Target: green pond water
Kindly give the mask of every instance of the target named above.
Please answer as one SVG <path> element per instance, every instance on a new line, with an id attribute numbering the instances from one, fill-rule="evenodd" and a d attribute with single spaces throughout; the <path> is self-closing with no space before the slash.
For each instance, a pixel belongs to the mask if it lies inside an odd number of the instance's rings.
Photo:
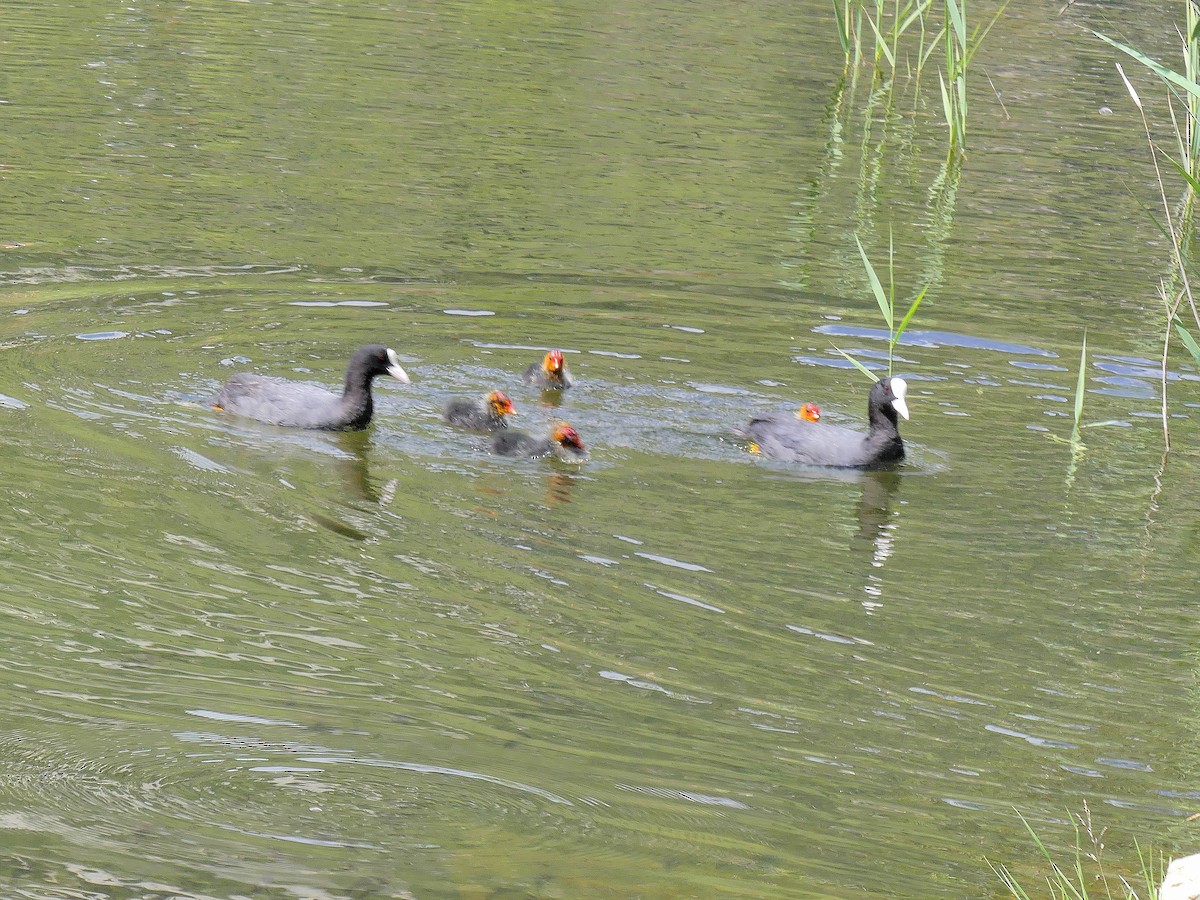
<path id="1" fill-rule="evenodd" d="M 1142 210 L 1158 202 L 1141 123 L 1093 27 L 1168 58 L 1177 9 L 1011 5 L 973 63 L 968 160 L 947 168 L 936 73 L 886 90 L 845 72 L 829 3 L 363 3 L 74 0 L 0 5 L 0 508 L 0 708 L 0 896 L 16 898 L 1001 897 L 989 860 L 1033 885 L 1044 868 L 1018 812 L 1060 857 L 1074 844 L 1070 818 L 1089 809 L 1112 873 L 1137 871 L 1135 840 L 1173 855 L 1196 848 L 1196 596 L 1200 381 L 1182 351 L 1171 358 L 1172 454 L 1163 458 L 1158 380 L 1166 242 Z M 856 233 L 882 269 L 893 238 L 898 294 L 930 286 L 895 362 L 910 383 L 909 462 L 896 473 L 795 470 L 752 457 L 731 433 L 752 414 L 818 401 L 830 422 L 861 424 L 868 384 L 832 348 L 886 361 L 886 338 L 853 240 Z M 377 381 L 375 425 L 355 435 L 290 432 L 218 416 L 206 403 L 227 376 L 243 369 L 335 386 L 354 347 L 373 340 L 395 347 L 414 382 Z M 491 458 L 485 440 L 439 423 L 447 399 L 506 388 L 528 431 L 567 419 L 593 451 L 585 466 Z M 562 347 L 579 383 L 555 406 L 516 377 L 548 347 Z M 1087 331 L 1086 395 L 1082 454 L 1068 446 L 1081 339 Z M 1129 65 L 1148 100 L 1163 92 Z"/>

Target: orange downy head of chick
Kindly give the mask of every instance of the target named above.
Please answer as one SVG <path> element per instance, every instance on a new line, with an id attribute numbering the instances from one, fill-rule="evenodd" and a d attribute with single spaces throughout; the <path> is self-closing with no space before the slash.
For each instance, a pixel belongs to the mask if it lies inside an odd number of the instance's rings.
<path id="1" fill-rule="evenodd" d="M 552 350 L 546 353 L 543 362 L 543 368 L 549 374 L 558 376 L 562 373 L 564 366 L 564 358 L 561 350 Z"/>
<path id="2" fill-rule="evenodd" d="M 575 429 L 565 423 L 560 423 L 554 430 L 552 434 L 552 440 L 562 446 L 576 449 L 582 451 L 586 449 Z"/>
<path id="3" fill-rule="evenodd" d="M 815 403 L 806 403 L 796 412 L 796 417 L 804 421 L 811 422 L 818 422 L 821 417 L 820 409 Z"/>
<path id="4" fill-rule="evenodd" d="M 500 416 L 511 415 L 515 412 L 514 406 L 507 394 L 499 390 L 493 390 L 488 395 L 488 402 L 495 413 Z"/>

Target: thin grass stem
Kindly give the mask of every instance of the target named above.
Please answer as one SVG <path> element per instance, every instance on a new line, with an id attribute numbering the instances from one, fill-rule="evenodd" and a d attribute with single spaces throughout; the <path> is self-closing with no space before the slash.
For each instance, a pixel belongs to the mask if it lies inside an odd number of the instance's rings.
<path id="1" fill-rule="evenodd" d="M 1159 152 L 1154 143 L 1150 127 L 1141 98 L 1119 63 L 1116 68 L 1130 95 L 1139 113 L 1150 150 L 1169 238 L 1171 242 L 1173 262 L 1177 268 L 1181 286 L 1198 327 L 1200 327 L 1200 316 L 1187 274 L 1180 234 L 1176 229 L 1161 169 L 1158 160 Z M 1169 450 L 1169 434 L 1166 393 L 1166 380 L 1164 371 L 1162 417 L 1165 444 Z M 1169 343 L 1170 325 L 1174 317 L 1168 302 L 1168 325 L 1164 344 Z"/>

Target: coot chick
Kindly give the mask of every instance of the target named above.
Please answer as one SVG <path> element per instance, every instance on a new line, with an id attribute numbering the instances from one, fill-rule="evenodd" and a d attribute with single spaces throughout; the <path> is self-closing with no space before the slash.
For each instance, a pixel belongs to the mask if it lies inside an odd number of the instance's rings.
<path id="1" fill-rule="evenodd" d="M 816 422 L 820 421 L 821 415 L 820 410 L 818 405 L 813 403 L 804 403 L 795 413 L 795 417 L 801 421 L 810 422 Z M 761 449 L 757 443 L 751 442 L 749 449 L 751 453 L 760 453 Z"/>
<path id="2" fill-rule="evenodd" d="M 584 462 L 588 457 L 588 453 L 577 433 L 571 426 L 564 423 L 554 428 L 549 438 L 538 438 L 516 429 L 499 431 L 493 437 L 492 449 L 497 455 L 537 458 L 553 455 L 564 462 Z"/>
<path id="3" fill-rule="evenodd" d="M 574 380 L 567 370 L 562 350 L 552 350 L 547 352 L 540 362 L 536 362 L 527 367 L 521 379 L 526 383 L 544 389 L 565 389 L 570 387 L 574 384 Z"/>
<path id="4" fill-rule="evenodd" d="M 869 431 L 863 432 L 818 422 L 805 421 L 796 415 L 776 414 L 753 418 L 738 434 L 753 442 L 764 456 L 787 462 L 820 466 L 866 468 L 900 462 L 906 453 L 897 426 L 897 415 L 907 420 L 909 413 L 906 402 L 907 384 L 901 377 L 889 377 L 877 381 L 869 393 L 868 404 Z"/>
<path id="5" fill-rule="evenodd" d="M 490 432 L 508 427 L 506 418 L 515 412 L 512 401 L 503 391 L 493 390 L 481 401 L 475 401 L 460 399 L 451 400 L 447 405 L 443 419 L 446 424 L 473 430 Z"/>
<path id="6" fill-rule="evenodd" d="M 326 430 L 351 430 L 365 428 L 370 422 L 373 412 L 371 381 L 376 375 L 387 374 L 407 384 L 410 380 L 393 350 L 381 345 L 373 344 L 361 347 L 352 357 L 345 372 L 343 393 L 339 395 L 318 386 L 248 373 L 240 373 L 229 379 L 212 402 L 215 409 L 273 425 Z"/>

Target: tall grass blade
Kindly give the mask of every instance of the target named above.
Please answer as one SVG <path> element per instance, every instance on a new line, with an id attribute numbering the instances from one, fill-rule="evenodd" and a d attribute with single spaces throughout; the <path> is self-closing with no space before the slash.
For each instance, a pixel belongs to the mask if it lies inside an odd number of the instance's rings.
<path id="1" fill-rule="evenodd" d="M 1200 181 L 1195 177 L 1181 164 L 1175 159 L 1164 154 L 1163 155 L 1178 171 L 1195 193 L 1200 194 Z"/>
<path id="2" fill-rule="evenodd" d="M 1076 889 L 1067 876 L 1053 859 L 1048 849 L 1027 820 L 1018 812 L 1017 814 L 1026 828 L 1039 851 L 1050 867 L 1054 877 L 1046 876 L 1047 884 L 1051 888 L 1051 897 L 1073 898 L 1077 900 L 1088 900 L 1085 894 Z"/>
<path id="3" fill-rule="evenodd" d="M 898 343 L 901 337 L 924 297 L 928 289 L 927 284 L 919 293 L 910 306 L 908 310 L 902 319 L 892 338 L 892 342 L 893 346 Z"/>
<path id="4" fill-rule="evenodd" d="M 956 0 L 945 0 L 945 5 L 947 17 L 951 22 L 960 46 L 965 47 L 967 43 L 965 21 L 958 3 Z"/>
<path id="5" fill-rule="evenodd" d="M 866 270 L 871 287 L 889 330 L 889 336 L 893 329 L 893 320 L 892 305 L 884 291 L 881 283 L 857 235 L 855 235 L 855 240 Z"/>
<path id="6" fill-rule="evenodd" d="M 888 258 L 887 257 L 889 282 L 887 288 L 888 305 L 894 317 L 895 299 L 894 264 L 894 240 L 891 228 L 889 226 L 889 235 Z M 893 331 L 890 324 L 889 332 Z"/>
<path id="7" fill-rule="evenodd" d="M 875 20 L 867 13 L 866 18 L 875 34 L 877 42 L 877 46 L 883 53 L 886 57 L 891 68 L 895 70 L 895 58 L 891 49 L 888 45 Z"/>
<path id="8" fill-rule="evenodd" d="M 833 4 L 837 26 L 839 41 L 845 55 L 849 57 L 851 49 L 850 40 L 850 33 L 848 21 L 849 10 L 845 9 L 845 15 L 843 15 L 843 7 L 839 4 L 838 0 L 833 0 Z"/>
<path id="9" fill-rule="evenodd" d="M 981 34 L 978 25 L 971 39 L 971 44 L 966 54 L 965 62 L 969 65 L 975 53 L 1005 10 L 1008 4 L 1009 0 L 1005 0 L 993 18 L 983 30 Z"/>
<path id="10" fill-rule="evenodd" d="M 1024 889 L 1016 880 L 1014 876 L 1002 865 L 998 866 L 985 859 L 991 869 L 1001 881 L 1005 887 L 1016 900 L 1032 900 L 1031 896 Z"/>
<path id="11" fill-rule="evenodd" d="M 1076 431 L 1078 429 L 1083 407 L 1086 378 L 1086 330 L 1083 337 L 1079 370 L 1075 394 L 1074 414 Z"/>
<path id="12" fill-rule="evenodd" d="M 1093 32 L 1097 37 L 1136 60 L 1168 82 L 1175 85 L 1185 91 L 1191 96 L 1200 97 L 1200 85 L 1169 69 L 1147 56 L 1133 49 L 1098 32 Z"/>
<path id="13" fill-rule="evenodd" d="M 955 132 L 955 120 L 950 98 L 943 76 L 939 69 L 939 82 L 943 104 L 943 109 L 947 124 L 951 130 L 952 136 Z"/>
<path id="14" fill-rule="evenodd" d="M 872 384 L 879 380 L 879 377 L 859 361 L 835 345 L 833 347 L 850 362 L 872 382 Z"/>
<path id="15" fill-rule="evenodd" d="M 899 25 L 897 30 L 898 34 L 905 33 L 913 23 L 921 20 L 925 11 L 928 7 L 931 0 L 927 0 L 921 4 Z"/>
<path id="16" fill-rule="evenodd" d="M 1142 103 L 1138 93 L 1124 72 L 1123 68 L 1120 63 L 1116 63 L 1116 68 L 1128 91 L 1136 106 L 1139 110 L 1143 109 Z"/>
<path id="17" fill-rule="evenodd" d="M 1189 129 L 1181 129 L 1175 109 L 1174 104 L 1168 104 L 1168 109 L 1171 119 L 1172 131 L 1174 134 L 1180 159 L 1189 159 L 1188 150 L 1185 144 L 1185 132 Z M 1189 102 L 1195 104 L 1200 102 L 1200 98 L 1188 98 Z"/>
<path id="18" fill-rule="evenodd" d="M 1071 452 L 1071 459 L 1067 467 L 1066 482 L 1068 490 L 1072 487 L 1078 464 L 1086 450 L 1081 438 L 1081 423 L 1086 383 L 1086 331 L 1085 331 L 1082 344 L 1080 362 L 1074 401 L 1074 421 L 1069 441 Z M 1083 877 L 1077 850 L 1076 868 L 1082 886 Z M 1056 868 L 1064 885 L 1069 885 L 1069 879 Z"/>
<path id="19" fill-rule="evenodd" d="M 1175 326 L 1176 331 L 1185 346 L 1191 354 L 1197 365 L 1200 366 L 1200 345 L 1187 330 L 1182 324 L 1176 321 Z"/>
<path id="20" fill-rule="evenodd" d="M 935 34 L 928 47 L 920 57 L 918 63 L 918 76 L 923 69 L 929 59 L 937 49 L 940 42 L 947 34 L 944 27 Z"/>
<path id="21" fill-rule="evenodd" d="M 1137 91 L 1119 63 L 1115 65 L 1140 115 L 1150 151 L 1163 211 L 1164 224 L 1157 223 L 1171 244 L 1171 262 L 1176 271 L 1158 287 L 1166 312 L 1166 329 L 1163 339 L 1161 363 L 1161 411 L 1165 451 L 1170 451 L 1167 398 L 1169 349 L 1172 326 L 1198 366 L 1200 362 L 1200 347 L 1180 321 L 1178 312 L 1185 301 L 1199 329 L 1200 312 L 1189 276 L 1193 263 L 1190 252 L 1195 236 L 1195 201 L 1200 192 L 1200 129 L 1197 124 L 1200 113 L 1200 9 L 1194 0 L 1184 0 L 1186 27 L 1179 35 L 1183 43 L 1184 73 L 1175 72 L 1146 55 L 1101 33 L 1092 31 L 1096 37 L 1130 57 L 1158 76 L 1168 88 L 1167 104 L 1179 158 L 1172 158 L 1155 143 L 1146 110 Z M 1161 155 L 1181 174 L 1188 188 L 1178 213 L 1169 199 L 1159 160 Z M 1184 116 L 1176 116 L 1175 101 L 1184 107 Z"/>
<path id="22" fill-rule="evenodd" d="M 1151 851 L 1147 850 L 1135 839 L 1134 843 L 1138 854 L 1142 878 L 1146 886 L 1150 900 L 1154 900 L 1158 896 L 1156 886 L 1161 885 L 1165 877 L 1165 864 L 1161 853 L 1157 858 L 1157 866 L 1155 854 Z M 1131 896 L 1136 898 L 1137 896 L 1126 882 L 1126 886 Z"/>

